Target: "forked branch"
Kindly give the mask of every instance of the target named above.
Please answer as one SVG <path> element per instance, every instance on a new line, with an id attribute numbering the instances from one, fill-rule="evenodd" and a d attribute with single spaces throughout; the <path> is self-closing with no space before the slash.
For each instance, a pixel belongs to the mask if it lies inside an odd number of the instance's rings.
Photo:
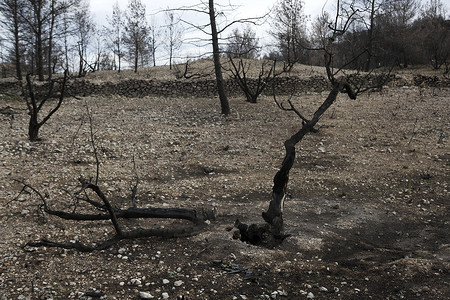
<path id="1" fill-rule="evenodd" d="M 35 188 L 28 184 L 19 181 L 23 186 L 21 194 L 27 189 L 38 195 L 42 205 L 40 205 L 45 213 L 67 220 L 84 221 L 89 221 L 110 220 L 113 225 L 115 233 L 108 239 L 104 241 L 100 241 L 91 246 L 82 243 L 78 241 L 65 243 L 57 242 L 46 239 L 41 239 L 37 241 L 31 241 L 25 244 L 24 247 L 56 247 L 68 249 L 74 249 L 84 252 L 89 252 L 106 249 L 121 240 L 152 237 L 163 237 L 168 238 L 190 236 L 197 234 L 203 230 L 207 225 L 205 221 L 197 217 L 196 211 L 187 209 L 175 208 L 143 208 L 131 207 L 127 209 L 121 209 L 112 206 L 109 200 L 98 186 L 84 179 L 80 179 L 82 186 L 75 196 L 90 189 L 102 202 L 95 201 L 90 199 L 86 202 L 95 208 L 96 213 L 77 213 L 75 210 L 71 212 L 67 212 L 59 210 L 54 210 L 50 208 L 45 197 Z M 119 223 L 119 219 L 137 219 L 140 218 L 158 218 L 186 220 L 191 222 L 191 225 L 175 226 L 163 228 L 138 228 L 130 230 L 124 230 Z"/>

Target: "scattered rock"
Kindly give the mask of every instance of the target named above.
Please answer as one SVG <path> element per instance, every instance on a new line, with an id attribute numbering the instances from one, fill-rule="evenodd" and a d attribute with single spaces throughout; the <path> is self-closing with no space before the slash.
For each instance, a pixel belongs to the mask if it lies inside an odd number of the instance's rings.
<path id="1" fill-rule="evenodd" d="M 184 282 L 182 280 L 178 280 L 174 282 L 174 286 L 177 287 L 181 286 Z"/>
<path id="2" fill-rule="evenodd" d="M 152 299 L 155 297 L 150 294 L 151 293 L 146 292 L 139 292 L 139 295 L 140 299 Z"/>

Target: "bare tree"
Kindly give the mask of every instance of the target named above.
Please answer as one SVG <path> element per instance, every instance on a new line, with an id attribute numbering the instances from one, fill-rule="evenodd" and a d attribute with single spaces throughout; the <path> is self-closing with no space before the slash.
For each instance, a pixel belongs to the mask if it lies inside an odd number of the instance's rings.
<path id="1" fill-rule="evenodd" d="M 385 5 L 386 0 L 359 0 L 354 3 L 355 6 L 354 9 L 358 10 L 358 16 L 357 21 L 363 25 L 363 27 L 367 34 L 366 41 L 362 42 L 367 49 L 366 54 L 366 60 L 364 68 L 365 71 L 368 72 L 372 66 L 372 58 L 376 55 L 374 47 L 376 40 L 376 25 L 377 17 L 383 13 L 383 8 Z M 353 5 L 351 1 L 349 5 Z"/>
<path id="2" fill-rule="evenodd" d="M 183 29 L 181 25 L 179 24 L 180 22 L 179 18 L 176 17 L 173 11 L 167 10 L 166 13 L 166 23 L 164 26 L 165 30 L 165 38 L 164 47 L 168 53 L 169 59 L 169 65 L 170 71 L 172 68 L 173 58 L 177 50 L 179 50 L 182 45 L 182 41 Z"/>
<path id="3" fill-rule="evenodd" d="M 53 55 L 54 53 L 56 29 L 59 25 L 65 12 L 73 6 L 76 1 L 51 0 L 47 1 L 43 0 L 26 0 L 26 4 L 21 11 L 21 19 L 26 25 L 24 30 L 30 45 L 33 49 L 32 53 L 36 72 L 40 81 L 44 80 L 45 71 L 51 80 L 52 67 L 51 65 L 54 60 Z"/>
<path id="4" fill-rule="evenodd" d="M 230 108 L 228 99 L 225 90 L 222 69 L 222 65 L 220 59 L 222 53 L 219 44 L 220 36 L 233 26 L 239 23 L 257 23 L 265 18 L 263 17 L 259 17 L 235 20 L 231 22 L 224 21 L 219 29 L 216 21 L 235 10 L 235 6 L 228 4 L 227 9 L 223 6 L 218 5 L 219 9 L 217 9 L 213 0 L 209 0 L 208 3 L 200 1 L 202 2 L 196 5 L 177 8 L 176 11 L 185 11 L 202 14 L 207 14 L 209 19 L 209 24 L 197 24 L 181 18 L 181 21 L 202 33 L 206 35 L 210 38 L 208 41 L 212 46 L 212 53 L 214 64 L 214 68 L 218 92 L 221 108 L 221 112 L 224 116 L 230 114 Z"/>
<path id="5" fill-rule="evenodd" d="M 322 116 L 327 110 L 336 100 L 339 93 L 346 93 L 350 99 L 356 99 L 357 95 L 371 87 L 356 86 L 353 81 L 351 76 L 346 76 L 342 69 L 346 64 L 341 65 L 336 68 L 333 63 L 334 45 L 338 38 L 348 31 L 355 17 L 355 11 L 348 10 L 344 11 L 340 5 L 340 1 L 338 0 L 337 5 L 335 21 L 330 26 L 330 35 L 327 36 L 327 43 L 323 48 L 319 49 L 324 55 L 324 65 L 326 69 L 328 79 L 331 85 L 331 90 L 326 98 L 310 118 L 305 117 L 302 112 L 298 110 L 290 99 L 288 101 L 288 106 L 282 104 L 274 95 L 274 99 L 280 108 L 285 110 L 294 112 L 302 121 L 302 125 L 300 129 L 288 139 L 284 142 L 285 154 L 282 164 L 275 176 L 273 180 L 272 196 L 267 211 L 263 212 L 262 216 L 266 224 L 262 225 L 253 224 L 249 225 L 236 221 L 235 225 L 239 230 L 241 235 L 241 239 L 253 243 L 262 243 L 268 236 L 273 237 L 275 241 L 279 241 L 285 238 L 284 227 L 283 212 L 289 178 L 289 174 L 295 160 L 296 152 L 296 146 L 309 132 L 313 131 L 315 126 Z M 382 80 L 375 85 L 379 86 L 383 84 Z M 390 76 L 380 76 L 384 79 Z M 357 56 L 352 58 L 356 60 Z"/>
<path id="6" fill-rule="evenodd" d="M 154 16 L 151 20 L 149 31 L 151 46 L 150 45 L 151 54 L 153 62 L 153 66 L 156 66 L 156 52 L 162 43 L 160 39 L 162 35 L 162 30 L 158 25 Z"/>
<path id="7" fill-rule="evenodd" d="M 228 37 L 226 47 L 224 52 L 228 57 L 233 58 L 240 58 L 255 59 L 258 57 L 260 50 L 259 42 L 256 36 L 256 32 L 252 30 L 249 24 L 241 31 L 236 27 Z"/>
<path id="8" fill-rule="evenodd" d="M 285 61 L 290 64 L 299 61 L 305 57 L 304 48 L 307 44 L 306 31 L 306 17 L 304 13 L 304 2 L 301 0 L 279 0 L 273 11 L 271 28 L 270 33 L 276 40 L 277 46 Z"/>
<path id="9" fill-rule="evenodd" d="M 77 9 L 75 13 L 75 28 L 77 43 L 78 60 L 79 65 L 78 72 L 78 76 L 84 76 L 87 71 L 86 68 L 88 66 L 87 57 L 87 50 L 93 33 L 95 29 L 95 26 L 91 16 L 89 6 L 89 2 L 83 1 L 78 4 Z"/>
<path id="10" fill-rule="evenodd" d="M 146 12 L 145 5 L 139 0 L 129 0 L 127 9 L 126 13 L 125 30 L 123 33 L 123 40 L 124 44 L 128 51 L 129 60 L 133 62 L 134 72 L 138 72 L 137 71 L 139 64 L 139 59 L 147 49 L 149 42 L 149 29 L 147 23 L 146 16 Z"/>
<path id="11" fill-rule="evenodd" d="M 121 68 L 121 60 L 124 55 L 122 48 L 123 42 L 122 37 L 123 39 L 123 32 L 125 23 L 124 22 L 124 18 L 123 13 L 119 6 L 119 2 L 118 4 L 117 0 L 113 6 L 112 16 L 107 18 L 108 25 L 109 26 L 105 27 L 106 39 L 108 46 L 112 49 L 114 56 L 114 60 L 116 56 L 118 61 L 117 69 L 120 74 Z"/>
<path id="12" fill-rule="evenodd" d="M 23 24 L 21 18 L 22 13 L 20 11 L 24 4 L 23 0 L 2 0 L 0 3 L 0 12 L 3 17 L 0 22 L 6 28 L 8 32 L 11 36 L 11 40 L 13 40 L 12 55 L 13 53 L 13 63 L 15 64 L 16 72 L 16 76 L 18 80 L 22 80 L 22 60 L 21 56 L 22 40 L 22 30 Z"/>
<path id="13" fill-rule="evenodd" d="M 30 116 L 28 131 L 28 137 L 31 142 L 37 141 L 39 137 L 39 130 L 60 107 L 63 101 L 65 89 L 68 77 L 68 72 L 66 71 L 63 78 L 60 80 L 51 80 L 48 84 L 48 88 L 46 92 L 43 92 L 43 86 L 39 87 L 40 91 L 36 91 L 35 86 L 32 82 L 30 74 L 26 75 L 26 83 L 27 87 L 22 87 L 25 102 Z M 57 98 L 56 105 L 48 112 L 46 116 L 39 120 L 39 114 L 46 103 L 50 100 L 56 98 Z M 59 92 L 55 92 L 54 88 L 57 81 L 59 86 Z"/>

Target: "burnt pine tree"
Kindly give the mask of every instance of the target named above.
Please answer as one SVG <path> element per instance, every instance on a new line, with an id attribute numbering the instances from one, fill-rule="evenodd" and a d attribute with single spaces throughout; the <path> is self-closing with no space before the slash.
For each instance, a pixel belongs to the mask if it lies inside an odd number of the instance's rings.
<path id="1" fill-rule="evenodd" d="M 146 16 L 146 12 L 145 5 L 139 0 L 129 0 L 128 7 L 126 12 L 125 29 L 123 33 L 123 42 L 125 46 L 128 51 L 128 55 L 129 59 L 133 64 L 134 72 L 137 72 L 139 61 L 140 56 L 147 50 L 149 44 L 149 29 L 147 23 Z"/>
<path id="2" fill-rule="evenodd" d="M 230 114 L 229 102 L 226 95 L 224 85 L 221 62 L 220 61 L 220 53 L 218 33 L 216 22 L 216 12 L 214 8 L 214 0 L 209 0 L 209 14 L 211 30 L 211 37 L 213 52 L 213 56 L 215 72 L 218 92 L 221 105 L 221 112 L 224 116 Z"/>
<path id="3" fill-rule="evenodd" d="M 13 59 L 13 63 L 15 64 L 16 72 L 16 76 L 18 80 L 22 80 L 22 61 L 21 54 L 22 32 L 23 24 L 21 20 L 21 8 L 24 4 L 23 0 L 2 0 L 0 3 L 0 12 L 3 17 L 0 22 L 10 35 L 10 40 L 13 40 L 13 46 L 10 52 L 12 53 Z"/>
<path id="4" fill-rule="evenodd" d="M 113 5 L 113 9 L 111 17 L 107 17 L 108 26 L 105 29 L 106 37 L 106 41 L 108 46 L 112 51 L 115 57 L 117 57 L 118 62 L 117 69 L 119 74 L 121 70 L 121 60 L 124 55 L 122 48 L 123 44 L 123 40 L 124 22 L 123 13 L 119 6 L 117 1 Z"/>

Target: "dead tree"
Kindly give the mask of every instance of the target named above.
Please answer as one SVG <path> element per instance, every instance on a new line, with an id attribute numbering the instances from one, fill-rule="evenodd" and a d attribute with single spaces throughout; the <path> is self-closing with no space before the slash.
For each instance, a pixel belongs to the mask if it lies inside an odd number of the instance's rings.
<path id="1" fill-rule="evenodd" d="M 176 208 L 138 208 L 136 204 L 136 200 L 139 181 L 139 177 L 137 174 L 135 161 L 133 156 L 133 166 L 136 174 L 135 179 L 135 183 L 131 189 L 130 207 L 126 209 L 114 207 L 98 185 L 100 161 L 99 160 L 93 130 L 92 116 L 88 106 L 86 105 L 90 128 L 90 134 L 91 144 L 96 163 L 96 176 L 88 180 L 84 178 L 79 178 L 80 188 L 74 192 L 63 190 L 71 198 L 73 207 L 72 211 L 68 211 L 52 209 L 48 203 L 47 198 L 50 195 L 43 195 L 37 189 L 23 181 L 15 180 L 23 185 L 22 189 L 18 195 L 14 200 L 18 199 L 22 194 L 34 194 L 38 196 L 41 203 L 39 206 L 43 213 L 61 218 L 65 220 L 84 221 L 96 221 L 107 220 L 111 221 L 114 232 L 111 237 L 103 241 L 99 241 L 92 245 L 85 244 L 78 241 L 64 242 L 53 241 L 46 239 L 41 239 L 37 241 L 29 241 L 23 247 L 57 247 L 67 249 L 74 249 L 83 252 L 88 252 L 107 249 L 121 240 L 154 237 L 160 237 L 169 238 L 182 237 L 194 235 L 200 232 L 208 226 L 206 220 L 215 219 L 217 213 L 216 210 L 209 211 L 203 210 L 202 218 L 197 217 L 196 210 Z M 191 221 L 191 225 L 173 226 L 165 228 L 138 228 L 129 230 L 125 230 L 118 220 L 124 219 L 145 219 L 147 218 L 172 219 Z M 82 202 L 86 204 L 94 211 L 90 213 L 78 212 Z"/>
<path id="2" fill-rule="evenodd" d="M 29 193 L 33 192 L 38 196 L 42 203 L 40 206 L 43 212 L 66 220 L 85 221 L 91 221 L 110 220 L 114 229 L 114 234 L 106 240 L 98 242 L 92 245 L 85 244 L 78 241 L 70 242 L 58 242 L 45 239 L 27 242 L 23 247 L 56 247 L 68 249 L 74 249 L 83 252 L 91 252 L 108 248 L 122 240 L 152 237 L 160 237 L 169 238 L 190 236 L 198 233 L 206 227 L 207 223 L 203 220 L 198 218 L 195 210 L 172 208 L 143 208 L 131 207 L 127 209 L 120 209 L 112 206 L 109 200 L 102 191 L 99 186 L 85 179 L 80 177 L 81 189 L 73 194 L 74 204 L 75 207 L 72 212 L 51 209 L 45 197 L 35 188 L 21 181 L 23 187 L 21 193 Z M 137 219 L 152 218 L 176 219 L 187 220 L 191 222 L 192 226 L 186 226 L 166 228 L 139 228 L 125 231 L 118 221 L 121 219 Z M 96 211 L 92 213 L 78 213 L 76 210 L 80 202 L 86 202 Z M 98 200 L 91 199 L 87 191 L 92 191 Z"/>
<path id="3" fill-rule="evenodd" d="M 226 93 L 222 70 L 222 65 L 220 57 L 222 52 L 219 45 L 221 38 L 220 36 L 228 29 L 239 23 L 249 23 L 256 24 L 261 22 L 266 16 L 251 18 L 238 19 L 227 23 L 226 13 L 231 13 L 235 11 L 236 7 L 230 4 L 225 6 L 215 3 L 214 0 L 210 0 L 206 1 L 199 1 L 199 4 L 190 6 L 185 6 L 175 9 L 176 11 L 185 12 L 198 13 L 203 15 L 207 14 L 210 22 L 206 24 L 196 24 L 187 20 L 181 19 L 182 22 L 208 36 L 207 42 L 212 45 L 212 55 L 216 80 L 217 90 L 219 97 L 221 108 L 221 114 L 225 115 L 229 115 L 231 111 Z M 220 21 L 221 17 L 224 17 L 225 22 Z M 206 41 L 201 39 L 201 44 Z"/>
<path id="4" fill-rule="evenodd" d="M 260 70 L 258 76 L 255 80 L 253 84 L 250 82 L 250 78 L 248 76 L 248 72 L 251 66 L 251 63 L 246 64 L 241 57 L 236 65 L 232 57 L 229 60 L 232 67 L 230 70 L 235 80 L 245 95 L 248 102 L 252 103 L 256 103 L 258 98 L 263 91 L 268 86 L 275 76 L 272 75 L 276 62 L 273 63 L 271 67 L 267 70 L 266 67 L 268 62 L 266 61 L 262 62 Z"/>
<path id="5" fill-rule="evenodd" d="M 350 99 L 356 99 L 358 94 L 373 88 L 372 86 L 363 85 L 357 86 L 352 78 L 356 76 L 346 76 L 343 68 L 352 62 L 348 62 L 336 69 L 333 68 L 333 46 L 336 40 L 341 36 L 345 34 L 352 23 L 354 15 L 356 11 L 351 9 L 346 11 L 342 16 L 339 0 L 337 0 L 337 7 L 336 18 L 334 22 L 329 24 L 330 32 L 326 43 L 323 48 L 317 49 L 323 51 L 324 55 L 324 63 L 332 88 L 325 100 L 317 109 L 310 119 L 306 118 L 298 111 L 290 100 L 288 100 L 289 106 L 287 108 L 277 100 L 274 93 L 274 99 L 278 106 L 283 109 L 295 112 L 298 117 L 302 120 L 302 127 L 288 139 L 284 143 L 285 151 L 285 155 L 280 168 L 274 177 L 273 182 L 272 194 L 268 209 L 262 213 L 262 217 L 266 223 L 262 225 L 256 224 L 247 225 L 236 220 L 235 227 L 239 229 L 241 240 L 256 244 L 260 243 L 269 239 L 280 241 L 286 237 L 284 230 L 283 210 L 287 187 L 289 179 L 289 174 L 295 160 L 296 151 L 295 147 L 309 132 L 313 131 L 314 127 L 326 111 L 336 100 L 339 93 L 346 93 Z M 384 81 L 378 81 L 376 85 L 381 86 L 386 82 Z M 382 75 L 381 78 L 388 80 L 390 76 Z M 352 61 L 356 60 L 362 53 L 352 58 Z M 360 82 L 365 82 L 364 77 Z"/>
<path id="6" fill-rule="evenodd" d="M 183 65 L 183 70 L 181 69 L 181 65 L 175 64 L 174 66 L 173 64 L 175 77 L 178 79 L 198 79 L 210 77 L 214 72 L 215 71 L 206 69 L 198 70 L 193 70 L 192 67 L 190 60 L 187 60 Z"/>
<path id="7" fill-rule="evenodd" d="M 234 59 L 230 57 L 229 59 L 231 67 L 227 71 L 231 72 L 232 76 L 246 97 L 247 101 L 251 103 L 256 103 L 258 98 L 267 87 L 272 85 L 272 82 L 283 73 L 289 73 L 295 64 L 295 62 L 292 63 L 284 62 L 281 70 L 277 72 L 276 69 L 277 61 L 262 61 L 259 72 L 256 79 L 249 75 L 249 72 L 252 66 L 252 62 L 245 62 L 241 57 L 239 60 L 237 64 L 236 64 Z M 267 68 L 268 64 L 271 67 Z"/>
<path id="8" fill-rule="evenodd" d="M 48 89 L 46 93 L 40 91 L 36 91 L 36 88 L 31 79 L 31 75 L 29 73 L 26 77 L 27 88 L 25 89 L 22 85 L 22 92 L 30 117 L 28 129 L 28 136 L 30 141 L 33 142 L 38 140 L 39 132 L 40 129 L 60 107 L 64 98 L 65 89 L 68 78 L 68 72 L 66 71 L 63 78 L 58 80 L 53 79 L 48 82 Z M 56 106 L 48 112 L 46 116 L 39 121 L 39 113 L 44 106 L 49 100 L 55 98 L 57 99 Z M 59 84 L 59 92 L 55 93 L 54 88 L 57 81 Z M 43 90 L 45 86 L 44 87 L 40 86 L 39 89 Z"/>

